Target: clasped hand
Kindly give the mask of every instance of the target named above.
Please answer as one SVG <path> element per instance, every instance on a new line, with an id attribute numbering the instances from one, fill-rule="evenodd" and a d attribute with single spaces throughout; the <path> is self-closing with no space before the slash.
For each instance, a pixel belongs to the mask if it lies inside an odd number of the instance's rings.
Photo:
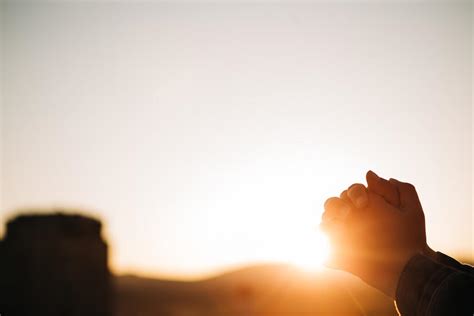
<path id="1" fill-rule="evenodd" d="M 370 285 L 376 288 L 395 299 L 398 280 L 405 265 L 411 257 L 418 253 L 431 256 L 435 253 L 429 248 L 426 242 L 425 221 L 422 207 L 414 186 L 394 179 L 387 180 L 379 177 L 373 172 L 369 171 L 366 176 L 367 186 L 360 184 L 354 184 L 342 192 L 339 197 L 332 197 L 327 200 L 324 205 L 325 210 L 322 217 L 321 228 L 329 237 L 332 248 L 332 255 L 328 265 L 333 268 L 344 270 L 357 276 Z"/>

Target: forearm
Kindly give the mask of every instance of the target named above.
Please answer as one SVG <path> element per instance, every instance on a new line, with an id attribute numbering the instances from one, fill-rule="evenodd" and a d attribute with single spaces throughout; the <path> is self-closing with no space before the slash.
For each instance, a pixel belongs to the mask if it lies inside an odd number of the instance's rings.
<path id="1" fill-rule="evenodd" d="M 435 252 L 435 256 L 431 258 L 433 259 L 439 263 L 460 271 L 470 274 L 474 276 L 474 267 L 471 266 L 466 264 L 463 264 L 452 258 L 440 252 Z"/>

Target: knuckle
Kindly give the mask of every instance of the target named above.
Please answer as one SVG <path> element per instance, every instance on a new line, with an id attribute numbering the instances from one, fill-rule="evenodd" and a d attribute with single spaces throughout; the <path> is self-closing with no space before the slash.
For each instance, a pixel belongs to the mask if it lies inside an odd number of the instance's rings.
<path id="1" fill-rule="evenodd" d="M 365 191 L 365 187 L 364 185 L 359 183 L 354 183 L 356 184 L 351 185 L 348 190 L 348 194 L 350 195 L 359 194 L 361 192 Z"/>

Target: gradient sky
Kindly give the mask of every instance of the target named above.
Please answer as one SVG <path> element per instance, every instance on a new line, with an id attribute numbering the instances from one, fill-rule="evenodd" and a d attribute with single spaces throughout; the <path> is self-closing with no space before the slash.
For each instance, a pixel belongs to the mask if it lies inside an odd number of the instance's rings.
<path id="1" fill-rule="evenodd" d="M 372 3 L 240 4 L 178 4 L 123 2 L 1 2 L 2 66 L 1 150 L 1 223 L 26 207 L 71 207 L 84 209 L 105 221 L 105 236 L 111 244 L 111 265 L 116 272 L 132 271 L 178 277 L 197 277 L 230 265 L 287 258 L 292 250 L 319 251 L 311 241 L 328 196 L 337 195 L 351 183 L 364 181 L 365 172 L 370 168 L 381 175 L 415 183 L 426 213 L 429 245 L 452 255 L 473 258 L 472 173 L 472 10 L 470 2 L 396 2 Z"/>

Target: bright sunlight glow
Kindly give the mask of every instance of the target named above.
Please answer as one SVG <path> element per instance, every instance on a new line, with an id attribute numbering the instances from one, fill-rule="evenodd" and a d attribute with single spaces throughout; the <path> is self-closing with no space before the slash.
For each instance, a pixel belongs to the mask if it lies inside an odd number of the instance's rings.
<path id="1" fill-rule="evenodd" d="M 295 236 L 293 239 L 294 246 L 288 249 L 282 249 L 282 254 L 287 256 L 287 262 L 306 271 L 312 272 L 321 268 L 328 259 L 330 250 L 329 243 L 325 235 L 318 231 L 314 231 L 310 233 L 303 234 L 295 232 Z"/>

